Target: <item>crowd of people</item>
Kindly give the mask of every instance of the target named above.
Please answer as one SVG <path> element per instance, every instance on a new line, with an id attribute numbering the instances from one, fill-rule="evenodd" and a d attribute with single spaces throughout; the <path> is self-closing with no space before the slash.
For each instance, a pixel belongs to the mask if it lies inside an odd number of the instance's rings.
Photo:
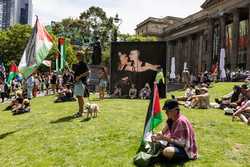
<path id="1" fill-rule="evenodd" d="M 131 86 L 128 92 L 128 95 L 129 99 L 138 99 L 136 98 L 143 99 L 149 99 L 151 95 L 151 89 L 149 83 L 146 83 L 144 87 L 140 90 L 137 90 L 136 86 L 135 88 L 135 84 L 131 84 Z M 115 86 L 113 94 L 111 96 L 115 98 L 122 98 L 122 88 L 118 85 L 116 86 Z"/>
<path id="2" fill-rule="evenodd" d="M 172 99 L 176 99 L 180 105 L 183 105 L 188 108 L 206 109 L 213 108 L 223 109 L 226 115 L 232 115 L 234 121 L 238 118 L 244 122 L 250 125 L 250 81 L 249 72 L 244 72 L 244 76 L 240 79 L 246 82 L 242 85 L 236 85 L 232 88 L 232 92 L 220 98 L 213 99 L 216 102 L 209 102 L 211 101 L 209 93 L 209 88 L 212 82 L 216 80 L 216 77 L 211 77 L 211 73 L 203 72 L 205 73 L 197 75 L 198 80 L 192 80 L 191 74 L 190 77 L 184 77 L 185 88 L 185 92 L 183 96 L 177 97 L 172 95 Z M 236 75 L 243 74 L 240 71 Z M 231 79 L 231 75 L 228 79 Z"/>

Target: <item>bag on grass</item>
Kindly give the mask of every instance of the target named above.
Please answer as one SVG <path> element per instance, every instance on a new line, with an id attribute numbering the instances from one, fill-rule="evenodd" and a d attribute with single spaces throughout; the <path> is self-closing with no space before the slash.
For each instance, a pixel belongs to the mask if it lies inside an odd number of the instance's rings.
<path id="1" fill-rule="evenodd" d="M 230 108 L 224 108 L 225 115 L 233 115 L 234 111 L 234 109 Z"/>
<path id="2" fill-rule="evenodd" d="M 144 151 L 140 151 L 134 158 L 134 164 L 138 167 L 146 167 L 150 165 L 154 160 L 158 158 L 162 151 L 161 144 L 159 143 L 149 143 L 145 146 L 144 150 L 145 149 Z"/>

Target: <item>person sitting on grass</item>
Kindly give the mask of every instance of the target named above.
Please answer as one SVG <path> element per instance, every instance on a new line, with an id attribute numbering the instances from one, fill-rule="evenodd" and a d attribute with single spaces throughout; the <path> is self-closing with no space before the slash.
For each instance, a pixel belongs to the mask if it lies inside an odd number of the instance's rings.
<path id="1" fill-rule="evenodd" d="M 130 89 L 129 92 L 129 98 L 132 99 L 136 99 L 137 97 L 137 89 L 136 89 L 134 84 L 132 84 Z"/>
<path id="2" fill-rule="evenodd" d="M 22 106 L 23 102 L 24 99 L 21 91 L 17 91 L 16 94 L 16 99 L 15 99 L 12 101 L 11 102 L 9 105 L 10 106 L 8 106 L 3 110 L 5 111 L 12 110 L 16 108 L 19 108 L 21 104 Z"/>
<path id="3" fill-rule="evenodd" d="M 19 107 L 12 110 L 13 115 L 17 115 L 22 114 L 29 112 L 30 112 L 31 108 L 30 110 L 30 103 L 28 99 L 25 99 L 23 102 L 23 104 L 19 106 Z"/>
<path id="4" fill-rule="evenodd" d="M 114 93 L 113 91 L 112 97 L 117 98 L 121 98 L 122 94 L 122 91 L 119 85 L 117 85 L 116 87 L 115 85 Z"/>
<path id="5" fill-rule="evenodd" d="M 250 126 L 250 100 L 248 100 L 248 101 L 244 103 L 241 107 L 237 109 L 235 113 L 233 113 L 233 120 L 237 119 L 235 118 L 238 117 L 244 122 L 249 124 Z"/>
<path id="6" fill-rule="evenodd" d="M 241 87 L 236 85 L 235 85 L 233 89 L 233 92 L 227 95 L 223 96 L 221 100 L 220 101 L 217 97 L 215 100 L 216 103 L 219 104 L 219 108 L 222 109 L 227 108 L 225 107 L 234 108 L 237 106 L 237 103 L 240 97 L 241 93 Z"/>
<path id="7" fill-rule="evenodd" d="M 194 85 L 188 85 L 188 86 L 185 92 L 185 95 L 181 97 L 177 97 L 177 99 L 174 95 L 170 95 L 172 96 L 172 99 L 176 99 L 178 101 L 188 101 L 192 98 L 191 97 L 195 95 L 195 89 Z"/>
<path id="8" fill-rule="evenodd" d="M 208 109 L 210 106 L 210 102 L 209 98 L 208 89 L 204 87 L 203 86 L 200 90 L 200 94 L 198 95 L 193 96 L 191 97 L 192 101 L 191 99 L 191 103 L 190 107 L 193 108 L 204 109 Z"/>
<path id="9" fill-rule="evenodd" d="M 181 115 L 179 106 L 178 102 L 174 99 L 165 102 L 165 103 L 162 109 L 166 111 L 167 119 L 166 125 L 162 132 L 155 134 L 152 137 L 152 141 L 155 142 L 159 142 L 163 141 L 168 143 L 166 147 L 164 148 L 163 153 L 164 158 L 171 161 L 180 161 L 193 160 L 197 159 L 198 155 L 198 151 L 196 143 L 195 133 L 193 128 L 191 124 L 185 116 Z"/>
<path id="10" fill-rule="evenodd" d="M 64 102 L 72 101 L 76 101 L 77 100 L 73 97 L 73 93 L 71 89 L 69 84 L 65 85 L 64 86 L 64 87 L 60 92 L 57 99 L 56 98 L 55 103 Z"/>
<path id="11" fill-rule="evenodd" d="M 151 94 L 151 90 L 149 85 L 150 84 L 146 83 L 144 89 L 143 87 L 140 91 L 140 95 L 139 95 L 141 99 L 149 99 Z"/>

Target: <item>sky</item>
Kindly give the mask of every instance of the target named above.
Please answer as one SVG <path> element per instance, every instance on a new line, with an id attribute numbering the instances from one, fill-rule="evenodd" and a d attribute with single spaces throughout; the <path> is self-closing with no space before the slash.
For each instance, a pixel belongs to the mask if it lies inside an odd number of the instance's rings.
<path id="1" fill-rule="evenodd" d="M 92 6 L 97 6 L 102 8 L 106 12 L 109 17 L 114 17 L 117 12 L 122 21 L 120 28 L 121 33 L 127 33 L 134 34 L 135 32 L 136 25 L 149 17 L 155 17 L 159 18 L 167 16 L 184 17 L 199 11 L 201 4 L 206 0 L 33 0 L 33 16 L 37 15 L 42 23 L 46 25 L 53 21 L 59 21 L 65 18 L 71 17 L 78 18 L 82 12 L 86 10 Z"/>

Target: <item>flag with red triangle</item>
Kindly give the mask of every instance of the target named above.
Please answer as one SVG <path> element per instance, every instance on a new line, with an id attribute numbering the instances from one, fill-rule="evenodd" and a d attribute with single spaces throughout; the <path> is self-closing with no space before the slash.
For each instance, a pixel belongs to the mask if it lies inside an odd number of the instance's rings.
<path id="1" fill-rule="evenodd" d="M 24 52 L 20 63 L 18 68 L 20 73 L 22 73 L 22 74 L 24 78 L 28 78 L 43 62 L 44 61 L 53 45 L 52 40 L 52 38 L 45 28 L 41 25 L 37 17 L 37 19 L 35 25 L 33 29 L 32 35 L 26 47 Z"/>
<path id="2" fill-rule="evenodd" d="M 143 142 L 144 143 L 148 141 L 151 141 L 151 138 L 153 131 L 163 120 L 161 112 L 160 100 L 159 95 L 157 84 L 155 81 L 154 85 L 154 89 L 153 96 L 151 98 L 150 103 L 149 105 L 147 114 L 144 127 Z"/>

